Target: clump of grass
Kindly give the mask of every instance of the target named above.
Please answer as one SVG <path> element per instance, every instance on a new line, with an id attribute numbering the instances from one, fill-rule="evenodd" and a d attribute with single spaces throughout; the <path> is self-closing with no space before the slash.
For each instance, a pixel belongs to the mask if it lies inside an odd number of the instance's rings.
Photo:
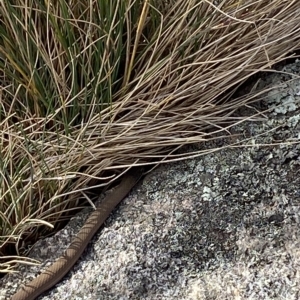
<path id="1" fill-rule="evenodd" d="M 184 1 L 133 0 L 47 1 L 20 0 L 0 2 L 0 78 L 1 82 L 0 131 L 1 146 L 0 167 L 0 253 L 6 259 L 7 252 L 15 249 L 21 260 L 25 262 L 23 241 L 34 239 L 41 234 L 40 228 L 50 228 L 62 220 L 63 213 L 78 206 L 80 198 L 85 198 L 87 190 L 92 186 L 104 186 L 116 179 L 117 175 L 130 166 L 183 158 L 184 154 L 180 156 L 172 154 L 175 149 L 185 144 L 203 141 L 209 138 L 211 133 L 227 129 L 219 125 L 229 121 L 233 123 L 242 121 L 230 116 L 235 110 L 251 100 L 246 98 L 228 101 L 231 89 L 259 71 L 266 69 L 300 46 L 300 16 L 297 1 L 220 1 L 217 6 L 209 1 L 192 0 Z M 9 260 L 0 270 L 9 271 L 14 260 Z"/>

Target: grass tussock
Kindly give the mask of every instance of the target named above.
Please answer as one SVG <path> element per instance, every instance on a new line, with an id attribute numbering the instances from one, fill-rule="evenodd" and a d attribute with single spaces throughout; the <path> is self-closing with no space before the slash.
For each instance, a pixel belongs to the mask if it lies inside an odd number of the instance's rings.
<path id="1" fill-rule="evenodd" d="M 217 1 L 183 0 L 133 0 L 47 1 L 20 0 L 0 2 L 0 80 L 1 84 L 0 127 L 0 254 L 3 260 L 0 271 L 8 272 L 15 258 L 8 259 L 7 253 L 15 251 L 21 256 L 24 246 L 23 241 L 37 238 L 40 228 L 50 228 L 62 219 L 62 213 L 79 205 L 80 198 L 85 198 L 89 186 L 105 186 L 116 178 L 107 174 L 118 174 L 130 166 L 181 158 L 172 154 L 173 149 L 189 143 L 203 141 L 209 138 L 208 130 L 218 132 L 222 130 L 220 124 L 242 121 L 231 117 L 232 113 L 247 102 L 249 98 L 228 101 L 232 89 L 257 72 L 266 69 L 300 46 L 300 10 L 298 1 L 245 1 L 231 0 Z M 26 257 L 18 257 L 25 263 Z"/>

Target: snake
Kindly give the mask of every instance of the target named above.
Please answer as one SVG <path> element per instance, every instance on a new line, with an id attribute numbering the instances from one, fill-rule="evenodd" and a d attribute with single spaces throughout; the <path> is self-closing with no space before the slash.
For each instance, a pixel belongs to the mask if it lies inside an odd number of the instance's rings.
<path id="1" fill-rule="evenodd" d="M 30 282 L 19 289 L 9 300 L 34 300 L 43 293 L 51 288 L 59 282 L 70 270 L 80 257 L 92 238 L 112 212 L 121 201 L 130 191 L 141 178 L 143 174 L 142 169 L 133 168 L 124 175 L 119 185 L 114 190 L 114 191 L 106 196 L 101 203 L 90 215 L 61 257 L 60 257 L 47 269 Z"/>

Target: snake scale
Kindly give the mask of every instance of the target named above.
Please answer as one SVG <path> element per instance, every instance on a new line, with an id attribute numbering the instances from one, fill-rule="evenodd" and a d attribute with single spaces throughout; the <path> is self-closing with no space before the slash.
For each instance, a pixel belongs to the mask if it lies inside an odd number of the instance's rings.
<path id="1" fill-rule="evenodd" d="M 125 174 L 121 182 L 112 193 L 105 197 L 98 208 L 93 212 L 91 214 L 62 256 L 52 265 L 37 277 L 23 287 L 20 288 L 11 298 L 11 300 L 33 300 L 44 292 L 51 288 L 63 278 L 69 271 L 79 258 L 94 235 L 105 221 L 113 210 L 130 191 L 142 176 L 143 172 L 142 169 L 138 169 L 134 168 Z"/>

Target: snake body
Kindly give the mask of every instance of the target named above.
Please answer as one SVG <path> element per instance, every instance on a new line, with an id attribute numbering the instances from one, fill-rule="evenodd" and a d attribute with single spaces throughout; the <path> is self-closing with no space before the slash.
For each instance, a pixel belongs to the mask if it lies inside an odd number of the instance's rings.
<path id="1" fill-rule="evenodd" d="M 83 226 L 64 253 L 57 261 L 36 278 L 17 291 L 11 298 L 11 300 L 33 300 L 41 294 L 51 288 L 63 278 L 77 261 L 96 232 L 108 217 L 112 211 L 130 191 L 140 178 L 142 174 L 141 170 L 133 169 L 123 177 L 121 183 L 116 188 L 113 193 L 106 196 L 98 208 L 93 212 L 91 214 Z"/>

